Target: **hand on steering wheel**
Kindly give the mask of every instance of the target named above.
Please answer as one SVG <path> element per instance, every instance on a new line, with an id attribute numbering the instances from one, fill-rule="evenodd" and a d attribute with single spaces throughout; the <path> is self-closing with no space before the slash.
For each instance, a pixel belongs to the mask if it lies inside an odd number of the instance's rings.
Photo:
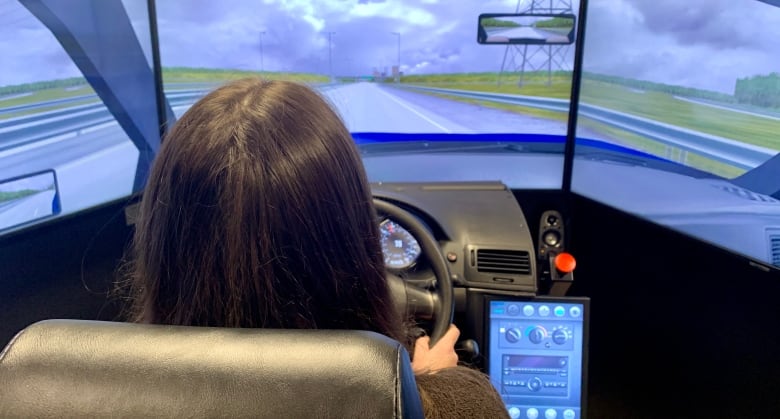
<path id="1" fill-rule="evenodd" d="M 454 348 L 460 333 L 459 329 L 453 324 L 442 338 L 434 345 L 430 347 L 430 338 L 426 336 L 421 337 L 416 340 L 414 350 L 414 355 L 412 361 L 412 368 L 415 374 L 428 373 L 434 373 L 439 370 L 457 366 L 458 356 Z"/>

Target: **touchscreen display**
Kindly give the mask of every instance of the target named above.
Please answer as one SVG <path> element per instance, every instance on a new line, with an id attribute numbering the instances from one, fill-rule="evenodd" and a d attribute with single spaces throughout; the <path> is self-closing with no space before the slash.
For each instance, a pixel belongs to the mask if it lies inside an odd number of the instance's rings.
<path id="1" fill-rule="evenodd" d="M 488 331 L 488 369 L 491 380 L 503 399 L 512 418 L 535 419 L 574 419 L 582 417 L 585 388 L 583 384 L 583 376 L 585 359 L 586 313 L 587 304 L 581 300 L 564 299 L 556 300 L 545 299 L 527 301 L 489 300 Z"/>

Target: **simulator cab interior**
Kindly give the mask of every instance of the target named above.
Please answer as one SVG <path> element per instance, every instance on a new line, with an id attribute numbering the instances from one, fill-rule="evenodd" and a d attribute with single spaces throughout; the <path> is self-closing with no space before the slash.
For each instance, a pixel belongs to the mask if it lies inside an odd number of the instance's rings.
<path id="1" fill-rule="evenodd" d="M 129 0 L 0 0 L 0 348 L 0 375 L 14 384 L 0 390 L 0 416 L 78 414 L 81 403 L 106 417 L 142 399 L 153 414 L 212 416 L 304 416 L 419 417 L 420 407 L 405 349 L 387 337 L 357 332 L 160 328 L 123 322 L 123 302 L 116 293 L 152 163 L 171 126 L 199 99 L 225 82 L 251 76 L 300 82 L 313 87 L 336 109 L 354 138 L 370 181 L 392 297 L 402 314 L 413 316 L 436 338 L 453 322 L 462 330 L 457 349 L 460 360 L 488 374 L 512 418 L 772 418 L 780 416 L 780 339 L 775 331 L 780 318 L 780 11 L 778 0 L 692 1 L 595 0 L 425 1 L 404 0 L 298 2 L 237 0 L 233 2 Z M 361 365 L 351 354 L 328 349 L 336 339 L 375 355 L 376 363 Z M 213 364 L 242 379 L 225 386 L 198 372 Z M 191 378 L 182 383 L 163 376 L 151 386 L 139 371 L 166 371 Z M 302 367 L 284 363 L 287 355 L 301 351 L 322 362 Z M 75 410 L 34 410 L 47 393 Z M 279 396 L 256 398 L 254 390 Z"/>

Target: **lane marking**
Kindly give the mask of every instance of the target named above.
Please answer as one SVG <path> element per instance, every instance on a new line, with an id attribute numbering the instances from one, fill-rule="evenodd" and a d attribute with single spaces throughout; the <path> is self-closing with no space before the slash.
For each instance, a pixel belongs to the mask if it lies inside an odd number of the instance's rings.
<path id="1" fill-rule="evenodd" d="M 384 89 L 377 87 L 378 90 L 404 108 L 410 111 L 426 121 L 440 129 L 446 133 L 451 133 L 451 131 L 443 126 L 432 120 L 425 115 L 414 109 L 391 94 L 385 91 Z"/>
<path id="2" fill-rule="evenodd" d="M 4 151 L 0 152 L 0 159 L 31 150 L 39 148 L 59 142 L 67 139 L 76 137 L 78 135 L 76 131 L 67 133 L 51 137 L 45 140 L 38 141 L 26 144 L 18 147 L 14 147 Z"/>

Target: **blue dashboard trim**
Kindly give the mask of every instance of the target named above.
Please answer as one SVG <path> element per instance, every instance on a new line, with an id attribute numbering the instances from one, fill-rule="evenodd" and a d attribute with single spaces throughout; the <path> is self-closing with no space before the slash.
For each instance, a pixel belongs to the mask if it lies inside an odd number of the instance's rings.
<path id="1" fill-rule="evenodd" d="M 358 145 L 377 143 L 410 142 L 428 141 L 435 142 L 514 142 L 529 143 L 566 144 L 566 135 L 539 134 L 529 133 L 525 134 L 501 133 L 481 133 L 477 134 L 459 133 L 396 133 L 374 132 L 357 132 L 352 134 L 353 138 Z M 577 138 L 576 145 L 596 148 L 607 151 L 611 151 L 658 161 L 669 161 L 662 158 L 636 150 L 603 141 L 584 138 Z"/>

